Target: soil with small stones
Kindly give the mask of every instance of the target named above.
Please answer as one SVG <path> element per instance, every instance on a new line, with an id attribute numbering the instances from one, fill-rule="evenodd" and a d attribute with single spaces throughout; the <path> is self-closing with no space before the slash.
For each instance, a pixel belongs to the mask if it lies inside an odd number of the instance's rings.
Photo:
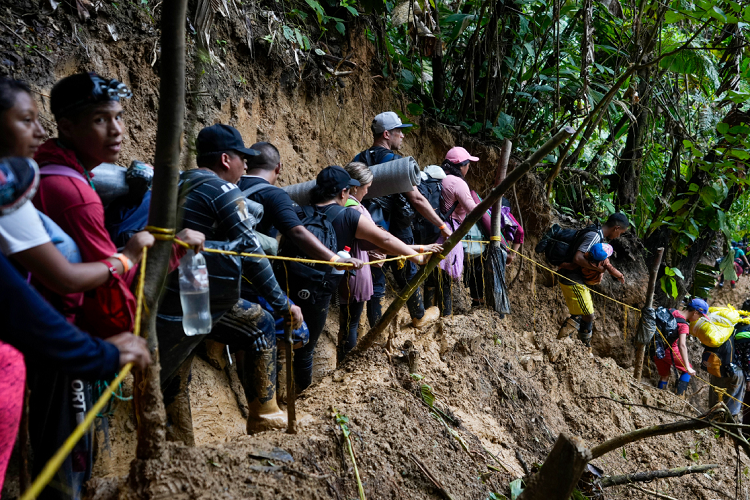
<path id="1" fill-rule="evenodd" d="M 707 391 L 700 381 L 691 381 L 688 402 L 653 387 L 657 375 L 651 363 L 639 384 L 632 379 L 632 340 L 638 315 L 621 304 L 593 295 L 597 312 L 592 357 L 576 339 L 556 340 L 556 332 L 568 313 L 552 274 L 518 257 L 507 272 L 513 313 L 504 318 L 486 309 L 470 309 L 461 286 L 455 285 L 465 302 L 456 306 L 456 314 L 421 332 L 412 328 L 404 310 L 399 318 L 390 354 L 379 346 L 337 368 L 334 361 L 339 312 L 333 307 L 316 352 L 315 383 L 298 397 L 299 434 L 273 432 L 244 436 L 245 402 L 232 367 L 217 355 L 196 358 L 190 389 L 196 448 L 168 442 L 159 458 L 135 462 L 136 423 L 130 401 L 115 401 L 110 419 L 98 422 L 95 476 L 88 488 L 90 498 L 336 498 L 341 500 L 358 497 L 354 465 L 334 415 L 346 416 L 358 472 L 367 498 L 439 498 L 441 494 L 428 474 L 456 499 L 485 499 L 493 492 L 508 494 L 508 483 L 543 460 L 560 432 L 578 435 L 590 446 L 639 427 L 675 420 L 662 409 L 694 416 L 706 409 Z M 380 76 L 379 57 L 360 24 L 344 39 L 330 41 L 327 51 L 354 61 L 353 74 L 343 78 L 326 78 L 324 62 L 309 54 L 300 63 L 289 49 L 272 48 L 261 38 L 275 28 L 267 12 L 252 6 L 245 22 L 217 17 L 212 29 L 213 54 L 213 62 L 206 66 L 197 55 L 195 33 L 188 36 L 189 103 L 185 119 L 184 168 L 192 166 L 191 144 L 201 127 L 220 121 L 239 128 L 247 144 L 266 139 L 278 146 L 283 157 L 280 185 L 308 180 L 327 164 L 344 164 L 370 144 L 370 117 L 389 108 L 405 112 L 408 103 Z M 82 21 L 68 2 L 56 8 L 21 0 L 0 13 L 0 73 L 27 79 L 36 92 L 45 127 L 55 134 L 47 96 L 55 80 L 79 71 L 93 70 L 126 82 L 136 94 L 125 106 L 126 135 L 121 163 L 153 157 L 159 89 L 159 2 L 150 10 L 128 3 L 99 3 L 90 20 Z M 736 455 L 731 444 L 706 430 L 639 441 L 593 462 L 609 475 L 705 463 L 722 464 L 710 473 L 656 481 L 646 487 L 676 498 L 714 499 L 734 496 Z M 499 151 L 424 117 L 408 117 L 419 126 L 407 135 L 403 150 L 423 165 L 439 163 L 448 147 L 460 144 L 482 159 L 468 174 L 469 184 L 483 195 L 492 183 Z M 551 221 L 572 222 L 552 215 L 542 185 L 543 172 L 524 177 L 508 195 L 528 234 L 523 253 L 533 256 L 533 245 Z M 647 275 L 638 240 L 628 237 L 615 243 L 614 265 L 626 274 L 625 286 L 607 277 L 596 290 L 637 308 L 643 307 Z M 736 290 L 716 290 L 713 302 L 741 304 L 748 295 L 748 278 L 741 279 Z M 642 498 L 644 494 L 624 487 L 606 489 L 604 498 Z M 17 497 L 17 470 L 9 473 L 3 498 Z M 701 350 L 693 343 L 690 352 L 695 364 Z M 132 381 L 123 386 L 124 399 L 132 394 Z"/>

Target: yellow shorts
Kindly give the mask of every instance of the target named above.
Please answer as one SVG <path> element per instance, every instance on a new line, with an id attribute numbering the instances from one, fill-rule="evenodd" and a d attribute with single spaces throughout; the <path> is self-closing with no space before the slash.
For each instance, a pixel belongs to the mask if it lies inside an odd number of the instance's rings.
<path id="1" fill-rule="evenodd" d="M 577 284 L 567 285 L 560 283 L 561 288 L 568 308 L 571 315 L 581 315 L 585 316 L 594 314 L 594 307 L 589 289 L 585 285 Z"/>

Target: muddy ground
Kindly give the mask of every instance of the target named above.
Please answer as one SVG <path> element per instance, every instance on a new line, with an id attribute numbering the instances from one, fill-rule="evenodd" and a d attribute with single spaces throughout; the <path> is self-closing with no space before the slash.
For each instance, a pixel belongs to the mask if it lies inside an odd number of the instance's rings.
<path id="1" fill-rule="evenodd" d="M 357 464 L 367 498 L 440 498 L 438 492 L 411 459 L 414 455 L 456 499 L 486 499 L 492 491 L 507 494 L 508 482 L 524 475 L 524 467 L 542 462 L 560 432 L 580 436 L 590 446 L 637 428 L 676 419 L 660 411 L 619 403 L 610 399 L 647 405 L 695 416 L 708 399 L 700 381 L 690 382 L 697 408 L 668 392 L 654 389 L 655 369 L 639 384 L 611 357 L 590 356 L 579 342 L 571 339 L 555 340 L 556 322 L 549 314 L 550 301 L 560 292 L 538 285 L 537 297 L 514 301 L 513 307 L 536 310 L 536 326 L 526 327 L 519 314 L 502 319 L 486 309 L 472 309 L 468 314 L 445 319 L 422 333 L 408 326 L 408 317 L 401 315 L 391 358 L 379 347 L 337 369 L 334 365 L 335 322 L 330 318 L 320 344 L 322 354 L 316 367 L 316 383 L 300 396 L 296 410 L 303 416 L 299 435 L 271 432 L 249 437 L 244 435 L 244 418 L 225 373 L 201 358 L 194 364 L 191 394 L 197 448 L 170 445 L 163 459 L 142 464 L 141 474 L 149 479 L 147 490 L 137 493 L 157 499 L 167 495 L 177 498 L 356 498 L 357 488 L 352 465 L 333 412 L 348 416 Z M 731 445 L 707 430 L 640 441 L 593 462 L 608 475 L 709 463 L 722 464 L 712 473 L 654 482 L 646 487 L 676 498 L 714 499 L 734 497 L 736 456 Z M 111 429 L 111 453 L 118 457 L 107 478 L 94 480 L 95 499 L 113 498 L 130 490 L 121 483 L 133 456 L 132 441 L 119 439 Z M 420 386 L 428 383 L 443 417 L 436 419 L 421 398 Z M 606 489 L 604 498 L 643 498 L 643 493 L 622 487 Z M 731 300 L 748 295 L 748 278 L 724 298 Z M 410 368 L 425 379 L 416 382 L 410 374 L 408 351 L 419 353 Z M 741 470 L 750 462 L 743 456 Z"/>

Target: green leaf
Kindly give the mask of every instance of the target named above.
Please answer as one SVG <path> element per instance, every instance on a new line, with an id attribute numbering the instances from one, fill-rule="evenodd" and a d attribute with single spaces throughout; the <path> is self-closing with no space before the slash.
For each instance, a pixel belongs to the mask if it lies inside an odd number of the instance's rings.
<path id="1" fill-rule="evenodd" d="M 343 23 L 341 22 L 337 22 L 335 26 L 336 30 L 342 35 L 346 34 L 345 33 L 345 27 Z"/>
<path id="2" fill-rule="evenodd" d="M 726 134 L 729 130 L 730 126 L 729 124 L 724 122 L 721 122 L 717 124 L 717 131 L 722 134 Z"/>
<path id="3" fill-rule="evenodd" d="M 704 186 L 700 191 L 700 196 L 703 201 L 708 205 L 713 204 L 717 197 L 717 193 L 716 189 L 710 186 Z"/>
<path id="4" fill-rule="evenodd" d="M 516 500 L 521 494 L 523 492 L 524 486 L 522 479 L 516 479 L 509 484 L 509 487 L 511 496 L 511 500 Z"/>
<path id="5" fill-rule="evenodd" d="M 680 210 L 689 200 L 688 198 L 683 198 L 672 203 L 670 207 L 673 212 L 676 212 Z"/>
<path id="6" fill-rule="evenodd" d="M 676 298 L 678 294 L 677 286 L 676 285 L 676 281 L 674 277 L 668 276 L 662 276 L 660 283 L 662 291 L 667 295 L 673 298 Z"/>
<path id="7" fill-rule="evenodd" d="M 478 132 L 482 130 L 482 123 L 480 122 L 475 122 L 471 127 L 469 131 L 469 134 L 473 135 L 478 133 Z"/>
<path id="8" fill-rule="evenodd" d="M 675 11 L 667 11 L 665 14 L 664 19 L 665 23 L 670 24 L 677 22 L 685 18 L 685 16 Z"/>
<path id="9" fill-rule="evenodd" d="M 410 114 L 417 116 L 422 115 L 424 111 L 424 109 L 422 105 L 418 103 L 411 103 L 407 105 L 407 109 Z"/>

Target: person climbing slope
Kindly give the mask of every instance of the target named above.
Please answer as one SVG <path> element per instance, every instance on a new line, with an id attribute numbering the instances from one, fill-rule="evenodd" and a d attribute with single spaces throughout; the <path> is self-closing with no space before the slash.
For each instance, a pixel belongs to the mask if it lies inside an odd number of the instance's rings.
<path id="1" fill-rule="evenodd" d="M 627 231 L 629 224 L 627 217 L 621 213 L 615 213 L 610 215 L 605 224 L 599 229 L 588 228 L 579 233 L 579 236 L 573 244 L 576 248 L 575 253 L 569 261 L 560 270 L 561 275 L 560 284 L 570 315 L 558 333 L 558 339 L 566 338 L 577 329 L 581 342 L 590 350 L 595 310 L 589 289 L 585 284 L 586 279 L 583 274 L 583 269 L 603 273 L 605 268 L 600 265 L 594 265 L 587 259 L 586 255 L 596 244 L 601 243 L 606 239 L 610 240 L 618 238 Z"/>

